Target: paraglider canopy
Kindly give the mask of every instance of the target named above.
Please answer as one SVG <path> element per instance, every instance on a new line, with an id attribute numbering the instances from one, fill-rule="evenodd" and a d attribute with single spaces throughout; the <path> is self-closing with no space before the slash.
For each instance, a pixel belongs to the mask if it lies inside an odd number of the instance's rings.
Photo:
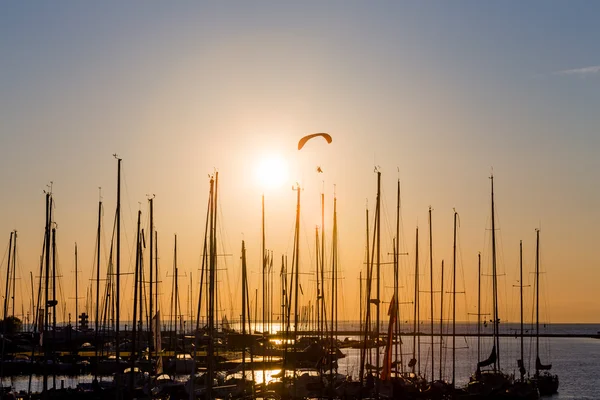
<path id="1" fill-rule="evenodd" d="M 306 142 L 315 137 L 321 136 L 326 140 L 328 144 L 332 142 L 332 140 L 331 136 L 327 133 L 315 133 L 302 137 L 298 143 L 298 150 L 301 150 L 306 143 Z"/>

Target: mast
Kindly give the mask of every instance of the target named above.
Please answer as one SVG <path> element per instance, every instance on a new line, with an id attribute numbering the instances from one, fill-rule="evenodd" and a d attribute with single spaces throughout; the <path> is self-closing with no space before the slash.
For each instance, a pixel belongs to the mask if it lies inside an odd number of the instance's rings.
<path id="1" fill-rule="evenodd" d="M 477 326 L 477 361 L 479 362 L 481 359 L 480 349 L 481 335 L 481 253 L 478 253 L 478 291 Z"/>
<path id="2" fill-rule="evenodd" d="M 381 299 L 380 295 L 381 287 L 381 280 L 380 269 L 381 265 L 380 258 L 380 224 L 381 216 L 380 218 L 381 190 L 381 172 L 377 170 L 377 188 L 376 211 L 376 229 L 375 233 L 376 237 L 376 271 L 377 275 L 376 302 L 376 330 L 375 334 L 376 352 L 376 365 L 377 371 L 380 371 L 379 349 L 380 329 L 380 305 Z M 376 393 L 379 394 L 379 378 L 376 383 Z"/>
<path id="3" fill-rule="evenodd" d="M 153 197 L 148 198 L 149 204 L 150 221 L 149 224 L 149 242 L 150 246 L 149 253 L 149 311 L 150 324 L 152 324 L 153 314 L 154 309 L 153 298 L 153 283 L 154 273 L 153 275 L 154 262 L 153 258 L 154 252 L 153 243 L 154 245 L 154 235 L 153 228 L 154 230 L 153 215 Z M 149 343 L 153 343 L 152 328 L 148 326 L 148 339 Z M 153 347 L 151 344 L 148 349 L 148 356 L 149 360 L 152 360 L 152 351 Z M 156 276 L 157 281 L 159 276 Z"/>
<path id="4" fill-rule="evenodd" d="M 539 236 L 540 230 L 536 228 L 536 247 L 535 270 L 535 277 L 536 281 L 535 285 L 536 289 L 536 376 L 539 375 L 539 361 L 538 363 L 539 357 Z"/>
<path id="5" fill-rule="evenodd" d="M 140 276 L 139 272 L 141 268 L 141 241 L 140 232 L 141 210 L 138 210 L 137 224 L 136 243 L 135 274 L 134 272 L 134 290 L 133 309 L 132 332 L 132 345 L 130 359 L 131 364 L 130 385 L 130 392 L 133 393 L 135 376 L 134 369 L 135 365 L 136 353 L 137 327 L 137 312 L 138 306 L 137 302 L 138 298 L 138 281 L 140 280 Z M 141 313 L 141 307 L 140 309 L 140 315 Z"/>
<path id="6" fill-rule="evenodd" d="M 98 359 L 98 347 L 99 322 L 100 284 L 101 243 L 101 227 L 102 205 L 102 201 L 100 196 L 98 207 L 98 215 L 97 232 L 96 265 L 96 291 L 95 314 L 95 363 Z"/>
<path id="7" fill-rule="evenodd" d="M 520 337 L 520 359 L 518 362 L 520 370 L 521 381 L 524 381 L 524 377 L 525 371 L 523 362 L 524 358 L 524 342 L 523 331 L 524 327 L 523 316 L 523 265 L 522 250 L 523 252 L 522 244 L 522 240 L 520 240 L 520 251 L 519 255 L 520 275 Z"/>
<path id="8" fill-rule="evenodd" d="M 283 325 L 281 330 L 285 332 L 285 336 L 287 337 L 289 330 L 287 307 L 287 257 L 282 254 L 281 261 L 280 277 L 281 293 L 281 320 Z M 284 361 L 283 367 L 285 373 L 285 359 Z M 285 349 L 287 352 L 287 345 L 285 345 Z M 287 343 L 287 340 L 284 342 Z M 284 355 L 285 358 L 285 352 Z"/>
<path id="9" fill-rule="evenodd" d="M 44 398 L 48 398 L 48 371 L 49 349 L 45 341 L 43 341 L 44 336 L 47 336 L 49 321 L 48 308 L 49 310 L 49 276 L 50 254 L 50 240 L 51 210 L 51 193 L 46 192 L 46 209 L 45 244 L 45 260 L 44 275 L 45 279 L 44 292 L 44 321 L 42 329 L 42 345 L 44 349 L 45 360 L 43 366 L 43 388 Z"/>
<path id="10" fill-rule="evenodd" d="M 175 346 L 173 349 L 176 355 L 177 351 L 177 346 L 178 338 L 177 340 L 178 322 L 178 278 L 177 255 L 177 236 L 175 233 L 174 238 L 174 247 L 173 270 L 173 280 L 172 303 L 172 308 L 171 310 L 173 313 L 171 321 L 173 321 L 172 338 L 174 335 L 175 341 Z"/>
<path id="11" fill-rule="evenodd" d="M 120 373 L 120 305 L 120 277 L 121 259 L 120 255 L 121 249 L 120 231 L 121 211 L 121 159 L 117 157 L 118 165 L 117 196 L 116 219 L 116 225 L 117 229 L 116 236 L 116 305 L 115 317 L 116 319 L 115 330 L 115 346 L 117 369 Z"/>
<path id="12" fill-rule="evenodd" d="M 439 380 L 442 381 L 443 351 L 443 297 L 444 291 L 443 293 L 444 287 L 444 260 L 442 260 L 441 265 L 441 275 L 440 298 L 440 347 L 439 370 Z"/>
<path id="13" fill-rule="evenodd" d="M 9 287 L 10 278 L 11 262 L 11 256 L 13 237 L 14 233 L 12 230 L 10 233 L 9 245 L 8 256 L 7 270 L 6 281 L 5 297 L 4 300 L 4 318 L 5 322 L 8 316 L 8 309 Z"/>
<path id="14" fill-rule="evenodd" d="M 156 230 L 154 231 L 155 261 L 155 277 L 156 275 L 155 284 L 155 294 L 154 292 L 155 300 L 156 312 L 158 313 L 160 309 L 158 300 L 159 288 L 159 278 L 158 280 L 159 275 L 158 252 L 158 234 Z M 156 329 L 157 335 L 160 331 L 160 325 L 157 317 L 157 325 Z"/>
<path id="15" fill-rule="evenodd" d="M 267 278 L 265 274 L 267 264 L 265 255 L 266 245 L 265 222 L 265 197 L 263 192 L 261 199 L 261 214 L 262 218 L 261 225 L 262 240 L 261 247 L 262 281 L 263 291 L 263 296 L 262 325 L 263 339 L 266 339 L 264 323 L 265 325 L 266 312 L 267 290 L 266 291 L 267 282 Z M 266 384 L 266 369 L 265 365 L 266 347 L 267 340 L 265 340 L 262 353 L 263 359 L 263 379 Z M 245 275 L 245 252 L 244 241 L 242 245 L 243 249 L 243 272 Z M 254 317 L 258 320 L 258 314 Z M 245 307 L 243 310 L 243 316 L 245 312 Z"/>
<path id="16" fill-rule="evenodd" d="M 359 271 L 359 331 L 362 331 L 362 306 L 363 296 L 362 275 L 362 271 Z"/>
<path id="17" fill-rule="evenodd" d="M 491 181 L 491 208 L 492 222 L 491 220 L 492 228 L 492 264 L 493 286 L 493 326 L 494 344 L 496 351 L 496 357 L 494 361 L 494 371 L 500 370 L 500 359 L 499 336 L 498 298 L 497 279 L 496 251 L 495 228 L 495 218 L 493 175 L 490 177 Z"/>
<path id="18" fill-rule="evenodd" d="M 453 332 L 452 357 L 452 387 L 455 387 L 456 361 L 456 296 L 456 253 L 457 231 L 457 221 L 458 213 L 454 210 L 454 214 L 453 255 L 453 317 L 452 328 Z"/>
<path id="19" fill-rule="evenodd" d="M 394 291 L 394 297 L 396 302 L 395 313 L 396 311 L 395 326 L 395 335 L 398 339 L 395 348 L 395 360 L 399 359 L 402 372 L 404 368 L 403 362 L 402 347 L 402 340 L 399 338 L 400 330 L 399 283 L 399 271 L 400 241 L 399 237 L 400 231 L 400 181 L 398 178 L 397 185 L 397 204 L 396 227 L 396 237 L 394 249 L 395 272 Z M 397 370 L 397 363 L 396 365 L 396 372 Z"/>
<path id="20" fill-rule="evenodd" d="M 201 318 L 201 312 L 203 291 L 205 283 L 204 282 L 206 276 L 207 285 L 208 283 L 209 279 L 207 270 L 209 262 L 208 263 L 209 246 L 208 242 L 210 238 L 209 235 L 210 235 L 209 228 L 211 219 L 209 220 L 212 207 L 212 184 L 210 185 L 210 191 L 207 208 L 206 217 L 203 246 L 202 257 L 201 269 L 198 304 L 197 310 L 196 331 L 198 332 L 200 328 Z M 208 308 L 206 315 L 208 319 Z"/>
<path id="21" fill-rule="evenodd" d="M 433 270 L 432 247 L 432 209 L 430 205 L 429 210 L 429 248 L 430 270 L 430 325 L 431 351 L 431 378 L 433 381 L 434 375 L 434 350 L 433 352 L 434 344 L 434 302 L 433 279 Z"/>
<path id="22" fill-rule="evenodd" d="M 57 312 L 56 287 L 56 229 L 54 226 L 51 231 L 52 233 L 52 294 L 53 298 L 51 302 L 53 307 L 52 318 L 52 339 L 53 343 L 52 360 L 54 364 L 56 360 L 56 355 L 54 351 L 54 347 L 56 343 L 56 316 Z M 53 371 L 53 388 L 56 388 L 56 371 Z"/>
<path id="23" fill-rule="evenodd" d="M 13 254 L 13 259 L 12 278 L 13 276 L 12 283 L 12 315 L 14 318 L 15 314 L 15 303 L 16 281 L 16 268 L 17 260 L 16 256 L 17 244 L 17 232 L 15 229 L 14 231 Z"/>
<path id="24" fill-rule="evenodd" d="M 319 242 L 320 244 L 319 235 L 319 226 L 315 226 L 315 245 L 316 279 L 316 326 L 313 328 L 319 332 L 319 338 L 322 339 L 323 337 L 323 331 L 321 330 L 320 313 L 320 296 L 321 288 L 319 278 L 320 280 L 320 271 L 319 267 L 320 259 L 320 255 Z"/>
<path id="25" fill-rule="evenodd" d="M 246 328 L 246 311 L 247 289 L 246 282 L 247 278 L 246 273 L 246 254 L 245 243 L 242 239 L 242 334 L 244 337 L 244 341 L 245 343 Z M 245 344 L 242 347 L 242 375 L 245 379 L 246 361 L 245 363 L 246 348 Z M 264 282 L 264 274 L 263 276 L 263 284 Z"/>
<path id="26" fill-rule="evenodd" d="M 325 317 L 326 313 L 325 312 L 326 308 L 325 301 L 325 282 L 324 278 L 325 260 L 325 242 L 324 211 L 325 207 L 324 198 L 324 193 L 321 193 L 321 243 L 320 262 L 318 260 L 317 264 L 318 268 L 320 263 L 321 280 L 321 322 L 320 331 L 325 333 L 325 324 L 326 326 Z M 332 303 L 334 298 L 334 294 L 332 292 Z M 317 285 L 318 283 L 318 276 L 317 277 Z M 333 320 L 333 313 L 331 317 Z M 317 276 L 319 272 L 317 271 Z M 317 301 L 319 300 L 317 297 Z"/>
<path id="27" fill-rule="evenodd" d="M 367 275 L 365 283 L 365 311 L 364 336 L 363 345 L 361 351 L 360 373 L 359 374 L 361 386 L 363 385 L 364 371 L 366 356 L 367 342 L 369 338 L 370 320 L 371 289 L 371 280 L 372 272 L 370 254 L 369 217 L 368 207 L 366 210 L 366 256 L 367 264 L 366 262 Z"/>
<path id="28" fill-rule="evenodd" d="M 209 257 L 209 299 L 207 303 L 208 309 L 208 319 L 209 339 L 207 359 L 207 371 L 208 375 L 207 380 L 207 391 L 209 400 L 213 400 L 212 385 L 213 387 L 214 367 L 213 363 L 214 355 L 214 330 L 215 314 L 214 310 L 215 304 L 214 298 L 216 278 L 215 275 L 216 271 L 215 238 L 214 213 L 215 209 L 213 200 L 214 196 L 215 182 L 214 177 L 211 177 L 210 182 L 210 235 L 209 246 L 210 250 Z"/>
<path id="29" fill-rule="evenodd" d="M 76 316 L 75 320 L 76 326 L 76 331 L 78 331 L 78 321 L 79 317 L 78 308 L 78 258 L 77 247 L 77 243 L 75 243 L 75 306 Z"/>
<path id="30" fill-rule="evenodd" d="M 214 290 L 213 294 L 214 298 L 213 302 L 214 312 L 214 319 L 217 324 L 217 330 L 218 328 L 218 301 L 218 291 L 217 287 L 218 279 L 218 272 L 217 243 L 217 232 L 218 200 L 218 171 L 215 171 L 215 185 L 213 206 L 214 210 L 213 216 L 214 220 L 213 230 L 214 229 L 213 241 L 214 263 Z"/>
<path id="31" fill-rule="evenodd" d="M 295 235 L 295 245 L 294 264 L 293 268 L 294 270 L 294 311 L 294 351 L 295 355 L 294 368 L 294 379 L 296 376 L 296 364 L 298 348 L 297 345 L 298 323 L 299 312 L 298 311 L 298 302 L 299 298 L 298 294 L 299 288 L 299 258 L 300 254 L 299 249 L 300 221 L 300 193 L 301 189 L 299 185 L 295 189 L 297 192 L 297 207 L 296 212 Z M 296 389 L 296 385 L 294 385 L 294 390 Z"/>
<path id="32" fill-rule="evenodd" d="M 413 373 L 415 373 L 415 367 L 418 365 L 417 356 L 420 358 L 420 336 L 418 346 L 417 343 L 417 334 L 419 315 L 419 250 L 418 242 L 419 244 L 418 226 L 416 229 L 415 252 L 415 285 L 414 290 L 415 294 L 414 305 L 413 337 L 413 357 L 408 365 L 411 367 Z M 417 370 L 420 375 L 420 363 Z M 417 345 L 418 347 L 418 355 L 417 352 Z"/>
<path id="33" fill-rule="evenodd" d="M 337 326 L 334 326 L 334 322 L 337 325 L 337 282 L 337 200 L 334 194 L 333 232 L 332 249 L 332 271 L 331 294 L 331 320 L 330 327 L 331 325 L 330 350 L 330 385 L 333 385 L 334 354 L 335 354 L 335 337 L 334 335 L 337 330 Z M 333 386 L 329 387 L 333 390 Z"/>

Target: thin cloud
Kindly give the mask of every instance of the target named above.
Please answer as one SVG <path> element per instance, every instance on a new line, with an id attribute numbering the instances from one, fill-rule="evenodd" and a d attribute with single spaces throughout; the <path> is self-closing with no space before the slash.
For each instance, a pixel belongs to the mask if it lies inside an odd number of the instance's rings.
<path id="1" fill-rule="evenodd" d="M 556 72 L 556 74 L 561 75 L 587 76 L 596 74 L 600 74 L 600 65 L 595 65 L 597 66 L 590 66 L 581 68 L 565 70 Z"/>

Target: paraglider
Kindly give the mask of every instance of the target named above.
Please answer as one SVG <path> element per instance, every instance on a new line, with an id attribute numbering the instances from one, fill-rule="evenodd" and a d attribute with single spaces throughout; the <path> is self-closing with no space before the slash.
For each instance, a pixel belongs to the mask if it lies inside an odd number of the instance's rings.
<path id="1" fill-rule="evenodd" d="M 302 137 L 298 143 L 298 150 L 301 150 L 306 143 L 306 142 L 315 137 L 321 136 L 326 140 L 328 144 L 332 142 L 332 140 L 331 136 L 327 133 L 315 133 Z"/>

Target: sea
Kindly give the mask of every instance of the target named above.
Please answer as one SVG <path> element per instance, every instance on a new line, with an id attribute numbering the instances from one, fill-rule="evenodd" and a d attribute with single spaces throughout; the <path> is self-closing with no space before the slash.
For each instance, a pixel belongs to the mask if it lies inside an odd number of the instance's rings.
<path id="1" fill-rule="evenodd" d="M 553 399 L 587 399 L 600 400 L 600 339 L 590 337 L 600 332 L 600 324 L 549 324 L 540 326 L 540 333 L 591 336 L 589 337 L 540 337 L 540 359 L 543 364 L 552 364 L 551 373 L 558 375 L 560 382 L 558 393 L 552 396 Z M 418 336 L 415 341 L 412 335 L 401 336 L 402 344 L 397 347 L 404 371 L 408 371 L 408 362 L 413 356 L 413 350 L 418 360 L 417 370 L 428 379 L 439 379 L 440 373 L 443 380 L 452 381 L 452 352 L 454 347 L 455 357 L 455 380 L 457 387 L 465 386 L 476 369 L 477 361 L 485 359 L 489 356 L 493 345 L 492 337 L 460 336 L 477 332 L 475 324 L 457 324 L 457 334 L 454 345 L 452 336 L 444 336 L 440 341 L 439 326 L 435 323 L 433 345 L 429 335 Z M 499 367 L 504 373 L 519 375 L 517 361 L 520 357 L 521 347 L 519 324 L 505 324 L 499 331 L 511 335 L 500 338 Z M 345 348 L 341 351 L 347 356 L 338 362 L 338 371 L 358 379 L 360 364 L 360 349 Z M 525 337 L 523 342 L 525 367 L 528 375 L 533 375 L 535 366 L 535 354 L 536 342 L 534 337 Z M 78 383 L 90 383 L 93 378 L 89 374 L 75 377 L 57 376 L 57 387 L 76 387 Z M 2 386 L 11 386 L 17 390 L 28 390 L 29 376 L 2 377 Z M 42 387 L 41 377 L 33 376 L 31 391 L 41 391 Z M 339 324 L 337 329 L 358 330 L 358 324 Z M 419 332 L 430 334 L 430 325 L 420 324 Z M 370 363 L 376 365 L 376 351 L 371 349 Z M 383 362 L 384 348 L 379 348 L 380 366 Z M 485 333 L 490 333 L 492 328 L 488 326 L 481 330 Z M 533 333 L 533 326 L 526 326 L 527 333 Z M 443 332 L 448 332 L 449 326 L 445 326 Z M 338 336 L 341 341 L 346 337 Z M 358 339 L 353 336 L 348 339 Z"/>

